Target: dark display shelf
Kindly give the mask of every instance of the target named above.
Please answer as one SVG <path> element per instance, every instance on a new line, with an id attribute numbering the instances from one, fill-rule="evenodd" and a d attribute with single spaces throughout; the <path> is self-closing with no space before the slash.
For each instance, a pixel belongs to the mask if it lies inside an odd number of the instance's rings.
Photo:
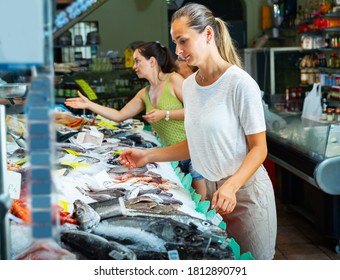
<path id="1" fill-rule="evenodd" d="M 72 1 L 74 2 L 70 4 L 62 11 L 57 11 L 56 16 L 54 21 L 53 34 L 53 39 L 57 38 L 66 31 L 91 13 L 108 1 L 106 0 L 92 0 L 91 5 L 82 6 L 78 8 L 77 5 L 77 1 Z M 90 0 L 86 2 L 91 2 Z"/>

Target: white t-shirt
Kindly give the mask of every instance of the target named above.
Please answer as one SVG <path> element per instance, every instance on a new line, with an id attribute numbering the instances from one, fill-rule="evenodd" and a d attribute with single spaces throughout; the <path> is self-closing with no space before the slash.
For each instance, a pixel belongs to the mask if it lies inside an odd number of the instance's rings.
<path id="1" fill-rule="evenodd" d="M 234 65 L 227 69 L 225 73 L 215 82 L 211 85 L 207 86 L 201 86 L 196 83 L 195 78 L 196 72 L 186 79 L 183 84 L 183 91 L 185 118 L 185 127 L 193 168 L 209 180 L 214 181 L 218 181 L 235 173 L 243 161 L 248 151 L 245 135 L 254 134 L 265 131 L 266 129 L 260 90 L 254 79 L 247 72 Z"/>

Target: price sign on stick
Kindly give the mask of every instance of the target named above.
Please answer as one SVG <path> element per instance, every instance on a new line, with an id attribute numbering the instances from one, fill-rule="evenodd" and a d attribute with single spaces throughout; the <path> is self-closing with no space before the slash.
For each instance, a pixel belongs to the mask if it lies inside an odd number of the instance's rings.
<path id="1" fill-rule="evenodd" d="M 75 81 L 80 88 L 82 92 L 86 94 L 86 95 L 90 100 L 94 100 L 98 99 L 98 98 L 96 94 L 86 81 L 82 79 L 78 79 L 80 80 L 75 80 Z"/>

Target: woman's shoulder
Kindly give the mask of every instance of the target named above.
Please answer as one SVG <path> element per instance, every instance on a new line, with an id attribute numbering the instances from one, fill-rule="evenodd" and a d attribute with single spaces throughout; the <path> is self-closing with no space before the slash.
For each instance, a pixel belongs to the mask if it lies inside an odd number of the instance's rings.
<path id="1" fill-rule="evenodd" d="M 143 88 L 138 91 L 136 95 L 137 96 L 143 99 L 145 99 L 145 97 L 149 89 L 149 86 L 147 86 Z"/>
<path id="2" fill-rule="evenodd" d="M 178 81 L 182 82 L 184 79 L 179 73 L 175 72 L 171 72 L 169 75 L 169 81 L 171 82 Z"/>
<path id="3" fill-rule="evenodd" d="M 245 70 L 240 67 L 236 65 L 231 65 L 227 70 L 227 72 L 231 75 L 239 76 L 242 77 L 250 75 L 245 71 Z"/>
<path id="4" fill-rule="evenodd" d="M 236 82 L 249 83 L 253 84 L 255 81 L 251 75 L 243 69 L 235 65 L 232 65 L 227 71 L 228 77 L 232 80 Z"/>

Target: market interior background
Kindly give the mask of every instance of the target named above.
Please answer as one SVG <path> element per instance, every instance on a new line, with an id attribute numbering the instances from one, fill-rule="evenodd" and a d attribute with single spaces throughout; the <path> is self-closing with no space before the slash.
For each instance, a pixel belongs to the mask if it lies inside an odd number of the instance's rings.
<path id="1" fill-rule="evenodd" d="M 298 23 L 293 23 L 303 8 L 311 14 L 312 5 L 318 4 L 307 0 L 287 0 L 283 1 L 249 0 L 217 0 L 213 1 L 205 0 L 194 1 L 207 6 L 219 17 L 227 22 L 230 32 L 244 59 L 243 50 L 247 48 L 273 48 L 277 47 L 296 48 L 300 47 L 301 35 L 298 31 Z M 117 50 L 119 55 L 123 54 L 125 49 L 137 41 L 159 41 L 170 48 L 174 53 L 174 47 L 169 32 L 169 23 L 172 15 L 176 9 L 191 0 L 173 1 L 171 5 L 167 5 L 166 1 L 147 0 L 143 1 L 133 0 L 109 1 L 104 5 L 83 20 L 98 22 L 100 38 L 100 51 Z M 306 215 L 301 215 L 301 211 L 289 211 L 289 206 L 284 206 L 278 201 L 279 234 L 277 243 L 278 249 L 275 259 L 339 259 L 339 255 L 334 252 L 334 247 L 338 241 L 326 237 L 318 228 L 314 219 L 308 219 Z M 298 51 L 292 54 L 277 53 L 275 59 L 290 65 L 281 67 L 285 73 L 280 73 L 278 68 L 276 79 L 280 80 L 284 76 L 289 76 L 282 83 L 280 89 L 274 89 L 283 94 L 288 80 L 298 82 L 300 73 L 298 67 L 301 55 Z M 265 26 L 267 18 L 263 14 L 262 6 L 274 3 L 285 4 L 284 21 L 278 29 L 278 34 L 274 34 L 272 28 Z M 263 58 L 257 71 L 250 74 L 257 75 L 257 80 L 264 93 L 264 100 L 270 104 L 272 90 L 267 66 L 269 54 L 264 53 Z M 268 158 L 265 164 L 272 179 L 274 187 L 277 188 L 277 196 L 280 197 L 281 188 L 277 187 L 276 180 L 282 180 L 276 177 L 275 164 Z M 254 69 L 248 69 L 250 73 Z"/>
<path id="2" fill-rule="evenodd" d="M 212 1 L 206 0 L 199 0 L 195 2 L 208 6 L 216 16 L 220 17 L 227 22 L 231 35 L 239 49 L 242 57 L 244 48 L 300 47 L 300 36 L 297 24 L 291 22 L 290 18 L 295 19 L 301 7 L 307 8 L 311 6 L 312 1 L 304 0 L 269 1 L 263 0 L 216 0 Z M 88 16 L 83 20 L 98 22 L 98 26 L 100 38 L 100 51 L 116 50 L 121 56 L 127 47 L 131 46 L 131 43 L 141 41 L 159 41 L 170 48 L 174 53 L 174 47 L 169 32 L 169 24 L 172 14 L 178 8 L 191 0 L 176 0 L 169 5 L 164 1 L 147 0 L 143 1 L 135 0 L 117 0 L 109 1 Z M 279 218 L 278 251 L 276 257 L 285 259 L 296 258 L 304 259 L 323 258 L 340 258 L 334 251 L 334 243 L 322 235 L 315 226 L 307 225 L 314 222 L 307 219 L 295 211 L 286 213 L 287 206 L 282 206 L 278 200 Z M 262 6 L 270 3 L 279 3 L 287 8 L 284 15 L 284 21 L 280 26 L 278 35 L 273 35 L 273 29 L 264 26 L 265 19 L 263 13 Z M 269 75 L 257 73 L 258 82 L 265 93 L 265 100 L 270 102 Z M 276 188 L 275 164 L 268 158 L 265 164 Z M 293 58 L 286 58 L 284 53 L 279 53 L 277 59 L 286 60 L 296 68 L 299 58 L 295 53 Z M 300 232 L 301 228 L 296 225 L 296 219 L 301 223 L 306 223 L 307 232 Z M 296 80 L 299 75 L 298 70 L 288 77 L 292 80 Z M 313 231 L 320 239 L 311 238 Z M 259 72 L 265 72 L 264 68 L 259 67 Z M 291 247 L 295 248 L 293 254 Z M 278 77 L 282 77 L 279 72 Z M 284 89 L 281 89 L 282 94 Z"/>
<path id="3" fill-rule="evenodd" d="M 145 82 L 137 79 L 131 69 L 127 69 L 124 57 L 137 41 L 158 41 L 167 46 L 174 52 L 174 47 L 169 32 L 169 22 L 174 11 L 191 0 L 105 0 L 98 8 L 76 20 L 69 29 L 61 28 L 54 32 L 53 45 L 55 73 L 55 103 L 62 104 L 66 97 L 74 96 L 76 86 L 74 80 L 83 77 L 97 93 L 101 104 L 120 109 L 138 89 L 144 86 Z M 309 18 L 322 1 L 306 0 L 197 0 L 196 2 L 208 6 L 215 14 L 227 22 L 231 34 L 239 50 L 246 69 L 257 81 L 264 93 L 263 102 L 285 112 L 288 121 L 301 114 L 302 106 L 301 100 L 294 99 L 291 103 L 293 107 L 286 107 L 285 92 L 298 89 L 309 90 L 315 81 L 316 74 L 300 67 L 303 60 L 315 48 L 308 46 L 304 51 L 300 50 L 307 42 L 301 40 L 303 33 L 299 31 L 300 24 Z M 277 198 L 278 218 L 278 226 L 277 249 L 275 259 L 330 259 L 339 260 L 340 216 L 340 195 L 330 195 L 316 188 L 310 181 L 317 163 L 326 158 L 325 153 L 316 161 L 301 156 L 300 150 L 294 148 L 286 150 L 269 141 L 269 150 L 271 154 L 264 163 L 272 180 Z M 298 162 L 303 174 L 290 166 L 284 168 L 274 161 L 282 155 L 288 158 L 293 157 L 292 163 Z M 74 1 L 58 0 L 53 7 L 55 17 Z M 280 22 L 274 20 L 272 7 L 275 2 L 281 9 Z M 328 54 L 335 52 L 339 58 L 340 41 L 338 46 L 327 51 L 322 47 L 318 48 Z M 24 107 L 6 105 L 9 113 L 20 112 Z M 276 127 L 271 127 L 270 132 L 277 132 L 282 126 L 281 118 Z M 8 78 L 6 82 L 21 82 L 4 76 L 0 71 L 0 78 Z M 337 77 L 340 65 L 331 67 Z M 340 30 L 330 32 L 338 39 Z M 308 154 L 315 143 L 311 141 L 311 145 L 306 148 Z M 75 70 L 70 65 L 75 62 L 79 63 Z M 340 18 L 338 9 L 335 14 L 335 18 Z M 85 113 L 73 109 L 74 113 Z M 272 65 L 277 66 L 274 71 Z M 300 134 L 297 128 L 295 133 Z"/>

